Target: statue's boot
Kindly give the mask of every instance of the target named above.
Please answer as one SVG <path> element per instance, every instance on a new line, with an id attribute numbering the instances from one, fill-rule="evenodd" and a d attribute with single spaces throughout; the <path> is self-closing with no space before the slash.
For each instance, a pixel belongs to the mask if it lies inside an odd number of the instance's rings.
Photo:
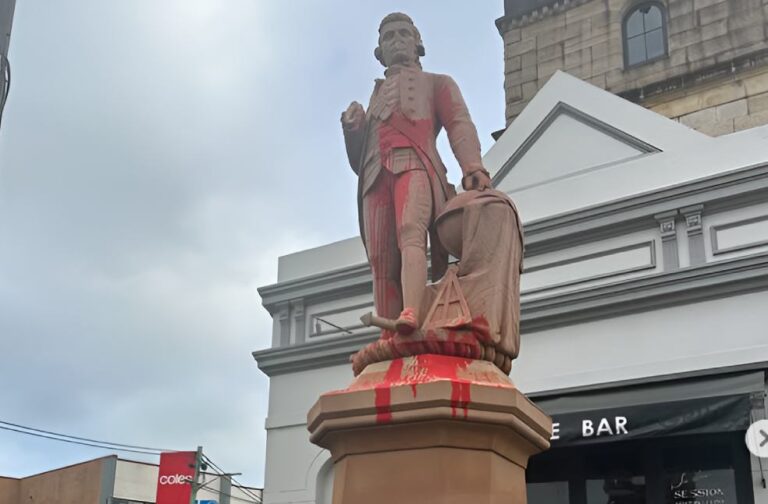
<path id="1" fill-rule="evenodd" d="M 412 334 L 418 327 L 418 318 L 413 308 L 405 308 L 400 315 L 395 323 L 396 328 L 398 333 L 405 336 Z"/>

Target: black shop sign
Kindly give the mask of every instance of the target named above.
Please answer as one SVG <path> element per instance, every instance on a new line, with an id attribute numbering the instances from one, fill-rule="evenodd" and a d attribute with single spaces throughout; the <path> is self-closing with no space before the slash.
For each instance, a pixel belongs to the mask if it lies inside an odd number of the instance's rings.
<path id="1" fill-rule="evenodd" d="M 698 434 L 744 430 L 748 427 L 751 404 L 749 395 L 737 395 L 638 405 L 568 413 L 550 413 L 553 419 L 552 448 L 652 437 L 691 434 Z"/>

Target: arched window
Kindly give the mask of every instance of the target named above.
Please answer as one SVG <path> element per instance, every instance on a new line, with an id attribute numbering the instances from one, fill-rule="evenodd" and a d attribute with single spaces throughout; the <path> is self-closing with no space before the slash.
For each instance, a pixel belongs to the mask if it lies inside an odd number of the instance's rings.
<path id="1" fill-rule="evenodd" d="M 631 67 L 651 62 L 667 55 L 666 15 L 663 5 L 657 2 L 648 2 L 637 5 L 625 15 L 623 27 L 624 43 L 625 67 Z"/>

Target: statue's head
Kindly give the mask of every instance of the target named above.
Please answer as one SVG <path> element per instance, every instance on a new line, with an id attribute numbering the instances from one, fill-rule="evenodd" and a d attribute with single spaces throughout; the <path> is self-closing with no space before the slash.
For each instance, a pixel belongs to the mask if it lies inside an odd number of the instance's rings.
<path id="1" fill-rule="evenodd" d="M 399 12 L 390 14 L 384 17 L 379 26 L 379 43 L 374 52 L 376 59 L 386 67 L 397 64 L 419 63 L 419 56 L 424 56 L 425 50 L 418 30 L 409 16 Z"/>

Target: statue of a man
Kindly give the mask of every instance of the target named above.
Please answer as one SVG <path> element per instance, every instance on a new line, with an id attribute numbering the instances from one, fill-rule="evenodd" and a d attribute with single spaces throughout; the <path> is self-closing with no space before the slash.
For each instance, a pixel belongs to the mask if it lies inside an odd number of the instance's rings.
<path id="1" fill-rule="evenodd" d="M 482 165 L 478 135 L 456 83 L 448 76 L 422 71 L 419 58 L 426 53 L 419 33 L 410 17 L 400 12 L 386 15 L 379 27 L 379 43 L 373 54 L 386 67 L 384 79 L 377 79 L 367 112 L 358 102 L 352 102 L 341 118 L 349 163 L 359 178 L 358 203 L 361 231 L 373 274 L 374 303 L 377 315 L 395 321 L 398 334 L 411 334 L 422 323 L 420 310 L 427 279 L 427 235 L 430 235 L 432 279 L 440 279 L 447 264 L 447 254 L 432 231 L 435 218 L 456 191 L 446 178 L 446 170 L 436 150 L 436 138 L 441 129 L 445 128 L 453 152 L 463 173 L 462 186 L 466 189 L 485 189 L 491 186 L 489 175 Z"/>

